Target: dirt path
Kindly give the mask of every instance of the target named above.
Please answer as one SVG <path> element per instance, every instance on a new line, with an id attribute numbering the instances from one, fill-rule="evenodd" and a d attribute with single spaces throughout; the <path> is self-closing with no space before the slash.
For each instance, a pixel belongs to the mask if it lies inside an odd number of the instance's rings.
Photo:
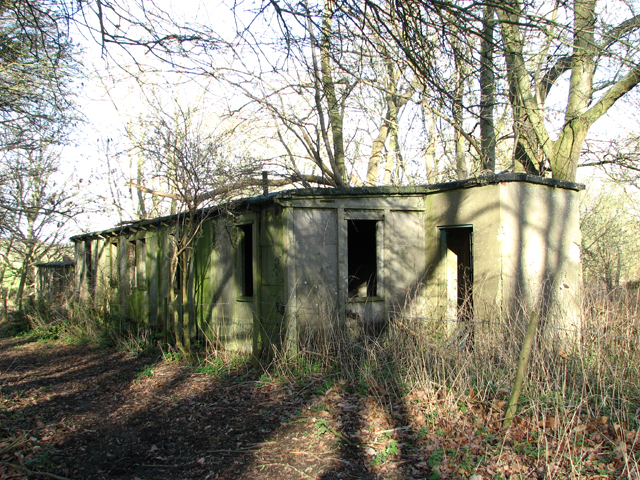
<path id="1" fill-rule="evenodd" d="M 0 478 L 135 479 L 332 479 L 469 478 L 473 473 L 483 478 L 568 478 L 579 472 L 575 478 L 620 478 L 625 466 L 615 452 L 615 427 L 594 424 L 584 425 L 579 447 L 569 444 L 552 431 L 541 431 L 538 425 L 524 424 L 505 433 L 499 429 L 500 405 L 461 397 L 452 405 L 421 392 L 412 392 L 402 402 L 374 397 L 337 379 L 312 377 L 297 385 L 263 382 L 258 374 L 243 366 L 219 376 L 199 374 L 185 364 L 86 346 L 72 346 L 57 342 L 41 343 L 16 338 L 0 340 Z M 541 444 L 551 456 L 540 455 Z M 629 442 L 629 453 L 637 446 Z"/>
<path id="2" fill-rule="evenodd" d="M 70 478 L 107 478 L 130 479 L 165 478 L 376 478 L 369 466 L 372 450 L 364 451 L 349 435 L 355 426 L 359 409 L 356 397 L 343 399 L 340 423 L 334 429 L 326 403 L 319 407 L 311 383 L 295 393 L 290 387 L 261 383 L 244 368 L 220 377 L 192 373 L 183 363 L 162 361 L 153 358 L 128 356 L 124 353 L 84 346 L 70 346 L 56 342 L 40 343 L 17 339 L 1 339 L 0 344 L 0 365 L 2 396 L 0 450 L 18 441 L 4 456 L 0 475 L 27 476 L 26 470 Z M 380 470 L 396 470 L 390 463 Z M 9 464 L 25 467 L 21 469 L 11 468 Z"/>

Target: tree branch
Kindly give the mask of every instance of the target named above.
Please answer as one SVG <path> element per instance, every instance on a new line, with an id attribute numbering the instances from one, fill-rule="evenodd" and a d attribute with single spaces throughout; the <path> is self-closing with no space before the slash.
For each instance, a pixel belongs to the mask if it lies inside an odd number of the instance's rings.
<path id="1" fill-rule="evenodd" d="M 606 113 L 609 108 L 620 98 L 640 83 L 640 66 L 636 66 L 608 90 L 592 107 L 588 109 L 582 117 L 590 126 L 599 118 Z"/>
<path id="2" fill-rule="evenodd" d="M 250 178 L 239 181 L 222 186 L 196 196 L 193 201 L 197 206 L 203 202 L 228 193 L 250 187 L 261 186 L 265 184 L 263 178 Z M 267 179 L 267 186 L 276 187 L 291 185 L 297 182 L 315 183 L 321 185 L 334 186 L 330 181 L 323 177 L 315 175 L 310 175 L 300 174 L 302 175 L 288 176 L 278 179 Z M 162 191 L 154 190 L 132 182 L 128 182 L 124 185 L 136 188 L 145 193 L 175 200 L 185 203 L 191 200 L 182 196 Z"/>

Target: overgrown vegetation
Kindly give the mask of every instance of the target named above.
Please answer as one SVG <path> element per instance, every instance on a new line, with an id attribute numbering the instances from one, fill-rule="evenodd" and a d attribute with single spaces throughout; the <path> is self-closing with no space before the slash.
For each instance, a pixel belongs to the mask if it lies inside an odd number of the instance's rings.
<path id="1" fill-rule="evenodd" d="M 276 351 L 270 364 L 253 373 L 249 356 L 217 351 L 204 345 L 189 371 L 218 378 L 257 378 L 257 387 L 270 385 L 302 392 L 311 392 L 324 401 L 313 404 L 320 411 L 329 411 L 333 396 L 372 399 L 398 417 L 396 428 L 408 428 L 415 442 L 437 438 L 446 443 L 457 428 L 484 445 L 485 450 L 497 446 L 534 463 L 547 465 L 547 478 L 603 472 L 604 478 L 626 478 L 639 470 L 640 454 L 640 348 L 640 297 L 637 289 L 619 287 L 608 293 L 587 294 L 580 345 L 572 352 L 556 348 L 551 341 L 536 341 L 515 420 L 509 430 L 501 427 L 511 389 L 524 327 L 476 325 L 474 350 L 433 341 L 433 324 L 398 318 L 392 320 L 381 335 L 366 335 L 363 331 L 326 328 L 292 357 Z M 185 362 L 181 352 L 171 348 L 158 349 L 158 338 L 118 317 L 102 317 L 76 306 L 62 311 L 35 306 L 12 316 L 12 324 L 4 327 L 3 334 L 20 335 L 40 341 L 56 339 L 74 343 L 91 342 L 123 349 L 135 354 L 155 352 L 158 362 Z M 451 465 L 468 463 L 470 473 L 483 461 L 463 448 L 434 450 L 427 461 L 430 468 L 446 477 Z M 409 445 L 393 432 L 379 438 L 371 468 L 392 460 Z M 354 440 L 326 417 L 317 418 L 315 435 L 333 435 L 340 443 Z M 154 375 L 156 364 L 148 364 L 138 373 L 136 382 Z"/>
<path id="2" fill-rule="evenodd" d="M 323 336 L 292 358 L 277 356 L 268 370 L 274 378 L 294 379 L 302 375 L 324 376 L 344 380 L 350 385 L 380 396 L 401 396 L 418 389 L 449 398 L 454 405 L 467 392 L 473 391 L 475 400 L 491 400 L 499 393 L 510 390 L 526 325 L 476 325 L 474 350 L 432 342 L 432 324 L 398 318 L 391 320 L 387 330 L 381 336 L 347 335 L 340 329 L 326 329 Z M 585 299 L 585 313 L 580 344 L 572 353 L 556 348 L 553 341 L 542 341 L 540 334 L 534 346 L 519 410 L 531 421 L 539 422 L 550 416 L 556 417 L 558 421 L 606 416 L 615 422 L 625 424 L 634 429 L 640 427 L 640 350 L 638 346 L 640 335 L 640 318 L 638 290 L 620 289 L 607 296 L 588 294 Z"/>
<path id="3" fill-rule="evenodd" d="M 263 366 L 263 380 L 292 383 L 310 377 L 330 386 L 339 379 L 360 390 L 382 396 L 401 397 L 408 392 L 418 389 L 453 398 L 473 390 L 475 399 L 486 400 L 511 387 L 525 326 L 476 324 L 475 344 L 473 350 L 433 340 L 434 323 L 398 318 L 391 319 L 384 333 L 375 336 L 328 326 L 292 356 L 275 350 L 271 363 Z M 585 313 L 580 345 L 573 353 L 558 349 L 549 341 L 538 341 L 535 346 L 519 410 L 539 422 L 550 415 L 565 419 L 586 415 L 594 418 L 605 415 L 613 421 L 626 424 L 635 429 L 640 426 L 640 350 L 640 289 L 629 286 L 607 293 L 596 291 L 585 294 Z M 71 304 L 55 308 L 42 304 L 31 304 L 21 311 L 14 312 L 0 330 L 2 336 L 21 336 L 39 341 L 58 340 L 73 344 L 91 343 L 106 347 L 114 347 L 136 354 L 153 352 L 165 361 L 182 361 L 186 358 L 172 346 L 161 347 L 161 336 L 122 317 L 98 314 L 90 309 Z M 216 350 L 210 345 L 201 345 L 193 360 L 196 372 L 212 375 L 235 370 L 251 359 L 247 356 Z"/>
<path id="4" fill-rule="evenodd" d="M 301 375 L 311 375 L 320 392 L 347 390 L 363 396 L 374 396 L 380 404 L 393 405 L 400 401 L 401 408 L 411 411 L 412 402 L 426 400 L 431 409 L 422 412 L 423 416 L 435 415 L 448 420 L 436 423 L 425 420 L 422 427 L 414 433 L 449 438 L 457 427 L 465 432 L 470 445 L 475 437 L 498 445 L 547 465 L 546 478 L 563 478 L 567 475 L 601 474 L 605 478 L 636 478 L 640 460 L 640 354 L 640 298 L 638 289 L 618 288 L 606 294 L 599 291 L 585 295 L 585 313 L 579 346 L 571 353 L 555 346 L 553 341 L 542 341 L 541 330 L 534 346 L 516 417 L 511 429 L 502 428 L 525 327 L 477 325 L 474 350 L 432 342 L 433 325 L 402 319 L 392 320 L 386 332 L 379 337 L 346 335 L 340 330 L 330 330 L 310 348 L 304 349 L 293 358 L 276 357 L 269 371 L 275 381 L 297 382 Z M 384 462 L 396 446 L 391 437 L 385 448 L 376 454 L 375 462 Z M 469 456 L 459 451 L 445 453 L 451 463 L 459 465 Z M 441 451 L 434 451 L 430 461 L 440 466 Z M 459 424 L 450 431 L 443 426 Z M 521 441 L 513 443 L 514 434 Z"/>
<path id="5" fill-rule="evenodd" d="M 8 319 L 0 328 L 0 337 L 19 336 L 36 341 L 58 340 L 71 344 L 95 344 L 106 348 L 111 347 L 127 351 L 133 354 L 145 354 L 159 352 L 158 345 L 158 338 L 147 329 L 141 327 L 136 323 L 116 315 L 103 314 L 90 307 L 83 306 L 70 302 L 63 305 L 44 302 L 29 302 L 20 310 L 12 312 L 8 315 Z"/>

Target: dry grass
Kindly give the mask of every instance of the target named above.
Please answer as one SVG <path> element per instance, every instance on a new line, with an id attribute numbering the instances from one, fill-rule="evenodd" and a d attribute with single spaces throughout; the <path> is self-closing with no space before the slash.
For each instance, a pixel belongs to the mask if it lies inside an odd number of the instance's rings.
<path id="1" fill-rule="evenodd" d="M 403 420 L 414 434 L 415 450 L 444 460 L 432 462 L 446 479 L 451 471 L 444 469 L 472 457 L 465 449 L 470 445 L 483 453 L 472 458 L 479 463 L 475 470 L 486 477 L 508 465 L 514 473 L 518 464 L 526 472 L 539 471 L 538 478 L 640 478 L 640 347 L 640 304 L 637 291 L 621 289 L 610 293 L 595 292 L 585 297 L 583 325 L 575 348 L 559 349 L 557 342 L 540 340 L 554 334 L 553 329 L 542 332 L 534 347 L 518 409 L 518 417 L 509 430 L 500 427 L 513 381 L 525 326 L 502 320 L 476 326 L 473 345 L 463 341 L 449 342 L 444 339 L 442 321 L 395 317 L 377 331 L 357 321 L 341 326 L 333 319 L 327 318 L 322 329 L 317 326 L 299 334 L 303 341 L 296 352 L 275 350 L 262 378 L 299 385 L 312 378 L 313 386 L 329 399 L 333 393 L 346 389 L 361 396 L 363 405 L 372 405 L 372 417 L 379 409 L 386 416 L 400 405 L 408 413 Z M 115 338 L 114 343 L 154 343 L 122 329 L 113 318 L 108 322 L 77 308 L 70 316 L 50 318 L 34 311 L 27 318 L 32 328 L 46 332 L 54 328 L 57 336 L 79 339 Z M 215 349 L 203 364 L 207 374 L 222 371 L 237 357 Z M 452 445 L 432 452 L 430 445 Z"/>
<path id="2" fill-rule="evenodd" d="M 585 297 L 583 325 L 575 348 L 558 348 L 558 342 L 541 340 L 555 334 L 548 328 L 535 343 L 513 429 L 524 429 L 525 438 L 536 438 L 534 453 L 545 467 L 545 478 L 581 477 L 589 461 L 592 475 L 595 461 L 618 461 L 615 472 L 601 470 L 604 478 L 639 478 L 640 422 L 640 307 L 637 292 L 621 290 L 608 295 L 592 294 Z M 274 375 L 289 378 L 312 372 L 356 386 L 365 394 L 377 397 L 381 404 L 400 398 L 408 402 L 418 394 L 437 405 L 441 415 L 460 416 L 459 404 L 467 402 L 484 405 L 489 413 L 481 421 L 500 430 L 504 441 L 509 438 L 509 432 L 499 428 L 514 378 L 525 325 L 477 325 L 472 349 L 462 341 L 452 345 L 442 340 L 434 340 L 434 331 L 441 331 L 434 322 L 411 318 L 392 318 L 382 334 L 368 334 L 362 329 L 330 327 L 304 334 L 306 340 L 295 355 L 276 357 L 270 370 Z M 468 422 L 480 422 L 474 416 Z M 551 436 L 539 434 L 548 431 Z"/>

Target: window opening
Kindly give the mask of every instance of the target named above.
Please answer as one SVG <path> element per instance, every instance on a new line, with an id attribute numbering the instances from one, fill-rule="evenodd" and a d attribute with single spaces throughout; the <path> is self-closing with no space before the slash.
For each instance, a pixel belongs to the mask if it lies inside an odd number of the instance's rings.
<path id="1" fill-rule="evenodd" d="M 146 239 L 139 239 L 136 243 L 136 286 L 143 289 L 146 288 Z"/>
<path id="2" fill-rule="evenodd" d="M 239 273 L 241 296 L 252 297 L 254 293 L 253 280 L 253 245 L 252 224 L 248 224 L 244 225 L 240 225 L 238 228 Z"/>
<path id="3" fill-rule="evenodd" d="M 363 297 L 377 297 L 377 221 L 373 220 L 348 220 L 348 239 L 347 243 L 348 269 L 348 294 L 349 298 Z"/>
<path id="4" fill-rule="evenodd" d="M 184 251 L 177 256 L 174 274 L 173 283 L 174 294 L 180 294 L 182 289 L 183 270 L 184 262 Z"/>
<path id="5" fill-rule="evenodd" d="M 118 260 L 118 248 L 117 241 L 109 241 L 110 271 L 110 285 L 113 289 L 118 286 L 119 277 Z"/>
<path id="6" fill-rule="evenodd" d="M 93 263 L 92 254 L 91 241 L 86 239 L 84 246 L 86 275 L 87 285 L 90 292 L 92 292 L 94 287 Z"/>
<path id="7" fill-rule="evenodd" d="M 129 283 L 130 289 L 134 289 L 137 283 L 136 280 L 136 272 L 137 268 L 136 255 L 136 241 L 128 241 L 127 246 L 127 255 L 128 271 Z"/>

